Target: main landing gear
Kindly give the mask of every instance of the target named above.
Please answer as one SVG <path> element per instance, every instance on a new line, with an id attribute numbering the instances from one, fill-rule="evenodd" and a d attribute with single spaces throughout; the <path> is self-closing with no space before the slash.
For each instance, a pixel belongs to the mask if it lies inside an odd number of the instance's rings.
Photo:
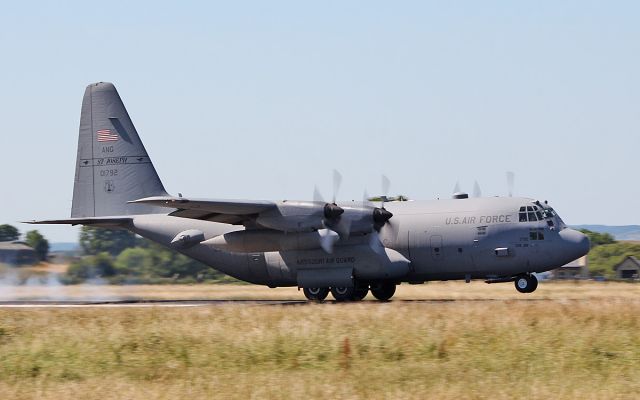
<path id="1" fill-rule="evenodd" d="M 538 284 L 538 280 L 535 275 L 529 274 L 524 274 L 516 276 L 514 283 L 517 290 L 521 293 L 530 293 L 534 292 L 537 288 Z"/>
<path id="2" fill-rule="evenodd" d="M 308 300 L 315 301 L 321 301 L 325 300 L 329 292 L 329 288 L 304 288 L 303 291 L 305 296 Z"/>
<path id="3" fill-rule="evenodd" d="M 396 288 L 395 283 L 382 282 L 370 285 L 367 284 L 357 283 L 352 287 L 313 288 L 304 288 L 303 291 L 306 298 L 311 301 L 317 301 L 319 302 L 325 300 L 330 291 L 332 295 L 337 302 L 357 301 L 363 300 L 371 289 L 371 292 L 376 299 L 383 301 L 387 301 L 394 295 Z"/>

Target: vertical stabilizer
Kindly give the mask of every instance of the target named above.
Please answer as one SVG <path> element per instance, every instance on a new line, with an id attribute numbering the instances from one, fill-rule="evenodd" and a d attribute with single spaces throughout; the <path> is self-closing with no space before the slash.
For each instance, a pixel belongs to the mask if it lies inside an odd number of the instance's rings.
<path id="1" fill-rule="evenodd" d="M 82 105 L 71 218 L 161 213 L 166 213 L 168 210 L 146 205 L 127 204 L 128 201 L 145 197 L 167 195 L 163 186 L 116 89 L 113 84 L 101 82 L 89 85 L 86 89 Z"/>

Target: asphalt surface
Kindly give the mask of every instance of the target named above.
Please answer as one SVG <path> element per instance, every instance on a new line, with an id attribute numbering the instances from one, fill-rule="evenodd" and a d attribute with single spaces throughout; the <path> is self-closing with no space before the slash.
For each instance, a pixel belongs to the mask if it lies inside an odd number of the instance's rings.
<path id="1" fill-rule="evenodd" d="M 209 300 L 205 299 L 201 300 L 150 300 L 128 299 L 126 300 L 94 300 L 90 301 L 76 300 L 34 300 L 0 301 L 0 308 L 45 308 L 104 307 L 187 307 L 210 306 L 218 306 L 228 304 L 261 305 L 287 305 L 306 304 L 305 300 Z"/>
<path id="2" fill-rule="evenodd" d="M 303 299 L 298 300 L 288 299 L 283 300 L 263 299 L 246 300 L 232 299 L 222 299 L 214 300 L 208 299 L 174 300 L 133 299 L 113 300 L 105 300 L 28 300 L 0 301 L 0 308 L 75 308 L 98 307 L 198 307 L 232 305 L 273 306 L 287 306 L 311 304 Z M 398 299 L 387 302 L 380 302 L 373 299 L 362 301 L 366 304 L 405 303 L 437 303 L 460 302 L 534 302 L 547 301 L 551 299 L 537 298 L 507 299 L 485 298 L 476 299 Z M 332 300 L 328 300 L 323 303 L 333 304 L 337 302 Z M 579 301 L 579 299 L 563 299 L 563 301 Z"/>

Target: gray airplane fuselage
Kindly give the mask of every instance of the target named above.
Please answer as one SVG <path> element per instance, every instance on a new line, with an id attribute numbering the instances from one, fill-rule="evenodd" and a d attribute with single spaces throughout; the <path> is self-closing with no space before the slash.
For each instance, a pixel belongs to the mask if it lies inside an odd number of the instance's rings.
<path id="1" fill-rule="evenodd" d="M 386 258 L 372 251 L 369 245 L 369 234 L 350 238 L 345 242 L 338 242 L 330 255 L 320 248 L 305 250 L 295 249 L 300 237 L 306 233 L 284 233 L 267 230 L 255 231 L 251 243 L 247 243 L 244 252 L 221 251 L 212 241 L 225 233 L 243 231 L 242 227 L 231 227 L 227 224 L 186 219 L 164 215 L 139 215 L 133 219 L 131 230 L 144 237 L 173 248 L 170 243 L 181 231 L 194 230 L 204 232 L 205 240 L 189 248 L 177 250 L 233 277 L 254 283 L 271 286 L 297 286 L 297 271 L 316 269 L 324 271 L 342 267 L 353 268 L 354 279 L 373 280 L 391 279 L 400 282 L 419 282 L 431 280 L 476 279 L 509 276 L 531 272 L 541 272 L 554 269 L 586 254 L 589 244 L 585 236 L 565 226 L 557 215 L 541 220 L 519 222 L 519 207 L 533 206 L 533 199 L 496 197 L 419 201 L 389 202 L 384 207 L 394 214 L 392 220 L 380 230 L 379 237 L 384 247 L 396 251 L 410 262 L 406 269 L 400 268 L 390 271 Z M 272 251 L 251 251 L 251 247 L 260 247 L 260 235 L 282 235 L 281 249 Z M 337 203 L 343 207 L 353 203 Z"/>

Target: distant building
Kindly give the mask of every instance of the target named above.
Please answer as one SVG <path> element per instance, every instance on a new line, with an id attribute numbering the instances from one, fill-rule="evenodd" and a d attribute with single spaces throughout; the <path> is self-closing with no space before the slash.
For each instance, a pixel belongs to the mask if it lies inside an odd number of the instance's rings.
<path id="1" fill-rule="evenodd" d="M 587 257 L 586 255 L 582 257 L 551 271 L 550 279 L 585 279 L 589 278 L 589 274 Z"/>
<path id="2" fill-rule="evenodd" d="M 10 242 L 0 242 L 0 263 L 15 265 L 30 264 L 34 264 L 38 262 L 38 258 L 35 250 L 26 244 L 27 243 L 16 241 Z"/>
<path id="3" fill-rule="evenodd" d="M 616 274 L 616 278 L 621 279 L 638 279 L 640 275 L 640 260 L 633 256 L 627 256 L 622 262 L 613 267 Z"/>

